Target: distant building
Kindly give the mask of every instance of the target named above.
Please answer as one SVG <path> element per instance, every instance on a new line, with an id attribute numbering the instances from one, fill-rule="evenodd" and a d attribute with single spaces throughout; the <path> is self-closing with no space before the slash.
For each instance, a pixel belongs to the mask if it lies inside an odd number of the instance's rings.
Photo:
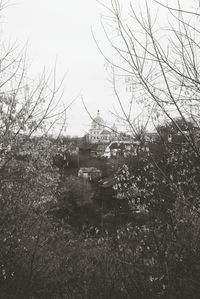
<path id="1" fill-rule="evenodd" d="M 115 123 L 113 126 L 111 130 L 109 130 L 106 128 L 106 124 L 102 117 L 100 116 L 100 112 L 98 109 L 97 114 L 97 115 L 93 120 L 91 124 L 91 127 L 87 136 L 88 142 L 91 143 L 98 143 L 107 144 L 112 140 L 117 140 L 119 135 L 116 128 Z"/>
<path id="2" fill-rule="evenodd" d="M 136 155 L 137 153 L 137 147 L 139 144 L 139 142 L 135 141 L 136 142 L 124 141 L 112 141 L 106 148 L 104 152 L 104 157 L 109 158 L 120 156 L 126 157 L 130 155 Z"/>
<path id="3" fill-rule="evenodd" d="M 100 178 L 101 178 L 102 174 L 101 170 L 100 170 L 95 167 L 83 167 L 85 168 L 80 168 L 79 172 L 78 173 L 78 177 L 79 177 L 86 181 L 94 181 Z"/>

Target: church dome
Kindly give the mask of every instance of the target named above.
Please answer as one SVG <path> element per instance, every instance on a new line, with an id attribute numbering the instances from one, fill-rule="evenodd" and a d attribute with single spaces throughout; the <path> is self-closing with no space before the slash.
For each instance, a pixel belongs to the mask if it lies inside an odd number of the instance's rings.
<path id="1" fill-rule="evenodd" d="M 98 109 L 97 114 L 97 115 L 92 122 L 92 125 L 98 124 L 99 125 L 105 125 L 105 123 L 103 119 L 100 115 L 100 111 Z"/>

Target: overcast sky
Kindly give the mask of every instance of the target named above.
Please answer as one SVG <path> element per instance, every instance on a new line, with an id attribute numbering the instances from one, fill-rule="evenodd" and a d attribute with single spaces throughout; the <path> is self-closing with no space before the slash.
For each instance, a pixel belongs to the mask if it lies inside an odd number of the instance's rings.
<path id="1" fill-rule="evenodd" d="M 57 72 L 58 80 L 67 73 L 65 81 L 65 91 L 63 99 L 65 103 L 69 103 L 73 98 L 79 95 L 83 95 L 84 100 L 91 113 L 95 116 L 97 109 L 100 109 L 102 116 L 108 120 L 110 117 L 108 111 L 112 109 L 115 101 L 110 83 L 108 81 L 108 76 L 105 69 L 105 61 L 96 46 L 91 33 L 91 28 L 93 28 L 95 35 L 108 54 L 110 50 L 106 48 L 105 37 L 100 22 L 101 14 L 106 11 L 94 0 L 15 0 L 15 4 L 8 8 L 4 12 L 5 18 L 4 31 L 7 37 L 17 41 L 22 44 L 28 41 L 28 55 L 32 62 L 32 72 L 34 76 L 38 74 L 45 64 L 48 69 L 52 68 L 57 60 Z M 69 124 L 68 133 L 72 135 L 83 135 L 88 130 L 90 122 L 89 117 L 83 107 L 80 98 L 75 103 L 68 112 L 68 120 Z M 123 0 L 123 7 L 128 6 L 129 0 Z"/>
<path id="2" fill-rule="evenodd" d="M 95 31 L 99 40 L 104 39 L 100 23 L 101 9 L 100 5 L 94 0 L 61 0 L 57 1 L 53 0 L 16 0 L 14 5 L 8 8 L 4 11 L 5 19 L 4 29 L 7 37 L 22 44 L 28 40 L 28 55 L 32 62 L 32 74 L 37 76 L 44 66 L 51 69 L 57 61 L 57 74 L 58 80 L 67 73 L 64 85 L 65 91 L 63 99 L 65 103 L 69 102 L 78 95 L 82 94 L 89 110 L 95 115 L 97 108 L 101 110 L 102 116 L 109 117 L 107 112 L 112 106 L 111 91 L 106 80 L 107 76 L 106 71 L 104 66 L 105 62 L 98 50 L 92 37 L 91 28 Z M 68 112 L 68 120 L 69 124 L 68 133 L 81 135 L 87 130 L 90 120 L 79 98 Z"/>

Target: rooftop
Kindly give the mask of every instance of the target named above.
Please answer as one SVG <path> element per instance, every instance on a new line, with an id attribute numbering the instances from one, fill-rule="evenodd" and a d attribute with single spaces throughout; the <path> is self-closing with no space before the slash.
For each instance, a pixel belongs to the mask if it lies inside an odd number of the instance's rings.
<path id="1" fill-rule="evenodd" d="M 84 168 L 80 168 L 79 172 L 80 171 L 87 173 L 98 172 L 102 172 L 100 170 L 95 167 L 82 167 Z"/>
<path id="2" fill-rule="evenodd" d="M 104 125 L 105 123 L 103 119 L 100 115 L 100 111 L 98 109 L 97 114 L 97 116 L 93 119 L 92 123 L 95 124 L 97 124 Z"/>
<path id="3" fill-rule="evenodd" d="M 110 136 L 111 132 L 105 129 L 101 132 L 101 135 L 108 135 L 109 134 Z"/>

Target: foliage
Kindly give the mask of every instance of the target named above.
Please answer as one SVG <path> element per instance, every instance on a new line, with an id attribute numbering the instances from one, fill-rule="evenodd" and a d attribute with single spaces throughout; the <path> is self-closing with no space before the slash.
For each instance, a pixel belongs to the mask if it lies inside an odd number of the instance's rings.
<path id="1" fill-rule="evenodd" d="M 48 140 L 38 139 L 33 140 L 29 139 L 25 136 L 18 136 L 15 147 L 10 148 L 9 152 L 5 158 L 0 174 L 1 184 L 0 190 L 1 220 L 1 233 L 0 237 L 1 249 L 0 259 L 1 269 L 1 280 L 2 284 L 5 288 L 5 292 L 14 286 L 21 292 L 23 277 L 23 271 L 29 273 L 30 280 L 29 283 L 31 285 L 32 268 L 31 264 L 37 249 L 38 243 L 45 241 L 45 235 L 41 235 L 41 231 L 47 208 L 48 203 L 56 200 L 55 194 L 59 180 L 59 174 L 56 169 L 52 167 L 50 156 L 50 145 Z M 19 285 L 15 283 L 20 279 Z M 26 284 L 25 288 L 30 287 Z"/>
<path id="2" fill-rule="evenodd" d="M 129 202 L 129 213 L 135 215 L 136 220 L 140 214 L 140 221 L 137 226 L 130 224 L 126 227 L 131 243 L 134 239 L 139 245 L 140 255 L 135 257 L 132 261 L 138 264 L 142 265 L 142 269 L 149 273 L 149 279 L 151 286 L 148 291 L 150 295 L 152 290 L 155 297 L 164 298 L 186 298 L 189 294 L 195 297 L 199 289 L 198 283 L 199 267 L 199 214 L 199 171 L 200 163 L 199 158 L 194 152 L 188 151 L 187 145 L 166 147 L 166 146 L 159 147 L 159 156 L 155 155 L 158 144 L 149 145 L 150 151 L 143 150 L 139 151 L 136 164 L 137 166 L 131 173 L 126 165 L 121 169 L 117 175 L 118 182 L 115 187 L 118 192 L 118 196 Z M 139 247 L 129 249 L 129 243 L 124 235 L 122 230 L 120 234 L 120 240 L 122 237 L 123 250 L 130 251 L 132 255 Z"/>
<path id="3" fill-rule="evenodd" d="M 0 293 L 2 298 L 100 298 L 126 299 L 133 298 L 149 299 L 160 298 L 199 298 L 200 286 L 200 223 L 199 219 L 200 175 L 199 137 L 192 132 L 198 127 L 198 116 L 196 112 L 199 95 L 199 64 L 198 60 L 199 44 L 195 37 L 198 31 L 187 19 L 183 18 L 184 11 L 179 8 L 175 20 L 178 26 L 174 28 L 168 28 L 175 40 L 170 40 L 169 47 L 166 52 L 153 28 L 148 7 L 146 5 L 147 19 L 139 20 L 132 6 L 133 19 L 139 23 L 146 39 L 145 43 L 139 39 L 138 32 L 132 31 L 129 25 L 125 26 L 117 0 L 112 2 L 112 15 L 117 26 L 118 35 L 123 41 L 125 48 L 114 47 L 124 63 L 122 69 L 126 71 L 137 88 L 142 86 L 143 100 L 152 112 L 153 119 L 157 121 L 161 112 L 169 119 L 169 125 L 161 125 L 157 130 L 162 138 L 153 142 L 145 143 L 144 133 L 133 155 L 119 161 L 110 161 L 92 160 L 84 155 L 71 157 L 69 139 L 62 142 L 45 137 L 33 137 L 34 132 L 43 130 L 53 110 L 50 108 L 56 91 L 50 96 L 48 85 L 43 80 L 31 91 L 24 88 L 25 68 L 19 76 L 20 59 L 9 61 L 7 68 L 14 63 L 14 71 L 9 78 L 8 73 L 1 74 L 4 81 L 1 97 L 0 113 L 1 117 L 0 126 Z M 79 166 L 95 166 L 111 174 L 114 183 L 112 196 L 113 206 L 105 212 L 91 204 L 95 190 L 90 184 L 80 180 L 73 172 Z M 166 136 L 173 133 L 174 139 L 181 134 L 183 138 L 180 142 L 168 142 Z M 125 119 L 135 136 L 135 131 L 130 118 L 122 107 Z M 17 78 L 18 82 L 10 93 L 8 89 Z M 171 105 L 178 113 L 178 118 L 171 113 Z M 10 56 L 4 56 L 1 63 L 7 63 Z M 50 98 L 50 106 L 42 102 L 45 98 Z M 113 173 L 116 169 L 116 163 L 118 168 L 113 179 Z M 114 165 L 113 170 L 106 169 Z M 79 140 L 72 140 L 77 145 Z M 185 12 L 192 16 L 193 12 Z M 86 141 L 82 144 L 87 147 Z M 113 228 L 108 230 L 108 225 Z"/>

